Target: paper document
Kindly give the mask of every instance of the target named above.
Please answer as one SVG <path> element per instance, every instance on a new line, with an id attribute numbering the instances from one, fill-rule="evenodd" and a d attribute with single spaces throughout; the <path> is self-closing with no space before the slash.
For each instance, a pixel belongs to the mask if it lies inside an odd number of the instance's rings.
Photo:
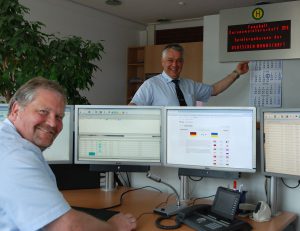
<path id="1" fill-rule="evenodd" d="M 282 67 L 283 63 L 282 60 L 267 60 L 263 61 L 252 61 L 250 64 L 250 103 L 249 101 L 250 106 L 263 107 L 281 107 L 282 91 Z"/>

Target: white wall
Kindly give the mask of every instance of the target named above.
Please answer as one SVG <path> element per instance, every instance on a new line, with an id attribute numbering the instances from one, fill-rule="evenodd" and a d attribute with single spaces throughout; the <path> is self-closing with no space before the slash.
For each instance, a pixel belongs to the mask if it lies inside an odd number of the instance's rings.
<path id="1" fill-rule="evenodd" d="M 127 48 L 130 46 L 138 46 L 141 35 L 140 31 L 145 31 L 145 26 L 127 21 L 77 4 L 70 1 L 64 0 L 21 0 L 20 3 L 30 8 L 30 14 L 29 19 L 32 21 L 40 21 L 47 26 L 43 29 L 48 33 L 59 33 L 58 36 L 64 37 L 70 35 L 74 35 L 97 42 L 103 40 L 105 52 L 101 61 L 96 64 L 103 70 L 95 73 L 94 84 L 93 88 L 88 92 L 84 92 L 91 104 L 126 104 L 126 87 L 127 59 Z"/>

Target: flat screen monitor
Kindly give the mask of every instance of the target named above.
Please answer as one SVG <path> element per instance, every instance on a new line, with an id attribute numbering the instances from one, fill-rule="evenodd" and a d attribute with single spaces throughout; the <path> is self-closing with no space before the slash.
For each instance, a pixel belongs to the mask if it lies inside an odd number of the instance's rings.
<path id="1" fill-rule="evenodd" d="M 0 104 L 0 124 L 7 118 L 8 110 L 8 104 Z"/>
<path id="2" fill-rule="evenodd" d="M 300 178 L 300 108 L 296 109 L 288 109 L 280 108 L 274 109 L 262 108 L 261 111 L 260 121 L 261 151 L 261 158 L 262 168 L 264 175 L 288 178 Z"/>
<path id="3" fill-rule="evenodd" d="M 162 143 L 161 139 L 162 135 L 162 107 L 121 106 L 82 105 L 75 105 L 75 163 L 80 164 L 102 165 L 103 169 L 107 169 L 104 171 L 115 171 L 115 168 L 120 169 L 124 166 L 130 166 L 134 165 L 139 166 L 161 165 L 161 161 Z M 130 172 L 130 169 L 125 170 Z"/>
<path id="4" fill-rule="evenodd" d="M 43 154 L 45 158 L 49 164 L 69 164 L 73 163 L 73 141 L 74 137 L 73 135 L 74 127 L 73 129 L 74 123 L 74 106 L 72 105 L 67 105 L 65 108 L 65 115 L 63 119 L 63 129 L 59 135 L 57 137 L 51 146 L 45 150 L 44 150 Z M 7 118 L 8 110 L 8 104 L 0 104 L 0 124 L 5 120 L 3 119 Z"/>
<path id="5" fill-rule="evenodd" d="M 229 172 L 256 172 L 256 109 L 253 107 L 165 107 L 166 129 L 166 137 L 165 164 L 166 166 L 183 168 L 188 169 L 228 171 Z"/>

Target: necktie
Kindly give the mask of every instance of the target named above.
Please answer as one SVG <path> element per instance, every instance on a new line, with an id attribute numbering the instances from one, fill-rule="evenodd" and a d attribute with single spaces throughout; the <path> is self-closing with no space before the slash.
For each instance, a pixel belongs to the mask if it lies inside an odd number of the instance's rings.
<path id="1" fill-rule="evenodd" d="M 187 106 L 186 102 L 184 98 L 184 96 L 179 86 L 179 80 L 175 79 L 176 80 L 172 80 L 172 81 L 175 85 L 176 92 L 177 96 L 180 106 Z"/>

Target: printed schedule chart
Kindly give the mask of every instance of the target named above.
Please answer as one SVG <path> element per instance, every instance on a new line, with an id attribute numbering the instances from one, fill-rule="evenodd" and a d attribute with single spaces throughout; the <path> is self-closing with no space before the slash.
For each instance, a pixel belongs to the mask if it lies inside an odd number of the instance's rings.
<path id="1" fill-rule="evenodd" d="M 266 61 L 252 61 L 250 67 L 250 100 L 249 104 L 252 106 L 261 107 L 281 107 L 282 89 L 282 60 L 270 60 Z"/>

